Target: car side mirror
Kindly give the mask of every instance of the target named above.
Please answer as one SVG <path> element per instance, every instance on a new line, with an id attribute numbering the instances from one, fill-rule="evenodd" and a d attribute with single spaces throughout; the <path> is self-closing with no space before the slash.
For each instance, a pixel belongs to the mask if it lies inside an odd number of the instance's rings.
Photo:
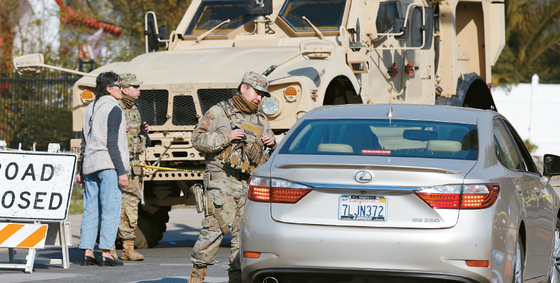
<path id="1" fill-rule="evenodd" d="M 547 177 L 555 176 L 560 175 L 560 157 L 555 155 L 549 154 L 545 154 L 544 157 L 543 167 L 544 173 L 543 175 Z"/>

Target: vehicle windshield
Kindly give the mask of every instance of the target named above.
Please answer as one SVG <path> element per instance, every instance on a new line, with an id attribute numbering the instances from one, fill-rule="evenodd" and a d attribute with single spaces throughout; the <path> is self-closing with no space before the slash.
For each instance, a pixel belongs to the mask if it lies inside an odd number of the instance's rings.
<path id="1" fill-rule="evenodd" d="M 254 19 L 254 16 L 248 14 L 247 6 L 247 1 L 241 0 L 205 0 L 200 5 L 184 35 L 199 35 L 217 26 L 230 18 L 231 22 L 223 25 L 212 32 L 212 34 L 227 34 L 241 26 L 246 24 Z"/>
<path id="2" fill-rule="evenodd" d="M 478 138 L 476 125 L 416 120 L 360 119 L 311 119 L 302 122 L 289 137 L 280 150 L 278 154 L 308 154 L 331 155 L 357 155 L 430 158 L 457 159 L 476 160 L 478 156 Z"/>
<path id="3" fill-rule="evenodd" d="M 319 30 L 326 31 L 332 30 L 337 31 L 341 25 L 347 0 L 308 1 L 310 0 L 287 0 L 284 5 L 280 13 L 280 17 L 296 32 L 313 31 L 312 27 L 306 21 L 301 18 L 304 16 L 314 24 Z"/>

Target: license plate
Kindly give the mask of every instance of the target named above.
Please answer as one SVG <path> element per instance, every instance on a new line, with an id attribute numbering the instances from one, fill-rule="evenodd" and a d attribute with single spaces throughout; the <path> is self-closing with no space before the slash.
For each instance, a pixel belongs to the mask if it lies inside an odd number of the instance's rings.
<path id="1" fill-rule="evenodd" d="M 387 221 L 387 196 L 345 195 L 341 195 L 339 199 L 339 220 L 357 220 L 380 221 Z"/>

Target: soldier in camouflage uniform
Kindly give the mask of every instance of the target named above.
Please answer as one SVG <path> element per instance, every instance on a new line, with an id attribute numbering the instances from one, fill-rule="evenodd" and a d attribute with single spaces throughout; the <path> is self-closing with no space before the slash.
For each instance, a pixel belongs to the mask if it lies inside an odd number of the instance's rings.
<path id="1" fill-rule="evenodd" d="M 140 86 L 141 82 L 137 80 L 135 75 L 130 73 L 120 74 L 122 86 L 123 99 L 120 102 L 126 118 L 127 126 L 127 131 L 130 159 L 130 163 L 136 164 L 140 163 L 140 156 L 149 144 L 148 129 L 147 123 L 142 121 L 138 108 L 134 101 L 140 96 Z M 142 167 L 131 167 L 131 171 L 129 177 L 129 186 L 122 191 L 122 204 L 121 219 L 118 230 L 118 236 L 123 240 L 123 252 L 120 260 L 140 261 L 144 259 L 143 255 L 137 253 L 134 249 L 134 241 L 136 237 L 134 234 L 138 221 L 138 210 L 139 200 L 141 196 L 142 172 Z M 114 248 L 112 252 L 113 257 L 118 257 Z"/>
<path id="2" fill-rule="evenodd" d="M 248 72 L 244 76 L 236 94 L 233 98 L 223 101 L 209 109 L 193 131 L 192 145 L 198 150 L 205 153 L 206 167 L 204 182 L 208 197 L 211 201 L 213 213 L 208 213 L 203 222 L 201 231 L 192 253 L 193 271 L 188 283 L 202 283 L 206 273 L 206 266 L 214 264 L 214 259 L 224 235 L 231 230 L 231 248 L 229 260 L 229 282 L 241 282 L 239 251 L 239 233 L 246 195 L 248 187 L 247 181 L 253 169 L 263 164 L 276 145 L 271 127 L 266 117 L 260 110 L 260 105 L 264 96 L 270 97 L 267 79 L 254 72 Z"/>

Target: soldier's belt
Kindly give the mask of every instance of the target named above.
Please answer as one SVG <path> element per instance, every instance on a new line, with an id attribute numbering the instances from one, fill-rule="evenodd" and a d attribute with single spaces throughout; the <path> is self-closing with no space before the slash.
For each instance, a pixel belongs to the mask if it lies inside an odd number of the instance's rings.
<path id="1" fill-rule="evenodd" d="M 194 173 L 199 173 L 204 174 L 204 171 L 195 170 L 191 170 L 176 168 L 163 167 L 147 165 L 137 164 L 131 163 L 130 165 L 134 167 L 141 167 L 149 169 L 153 169 L 171 171 L 178 171 Z"/>

